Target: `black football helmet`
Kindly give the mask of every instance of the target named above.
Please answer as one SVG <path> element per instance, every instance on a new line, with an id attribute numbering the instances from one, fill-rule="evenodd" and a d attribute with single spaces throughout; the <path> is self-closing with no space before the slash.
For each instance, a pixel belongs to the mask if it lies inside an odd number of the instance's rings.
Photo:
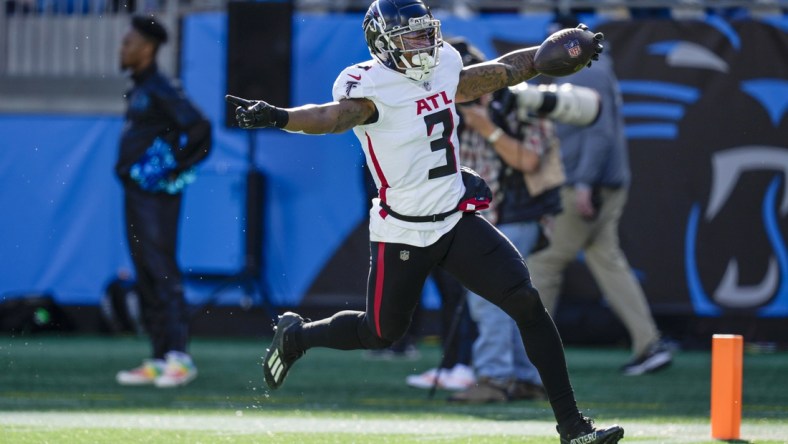
<path id="1" fill-rule="evenodd" d="M 439 49 L 443 43 L 440 28 L 440 21 L 433 17 L 428 7 L 420 0 L 376 0 L 370 6 L 363 20 L 363 28 L 367 45 L 372 56 L 388 67 L 399 72 L 416 81 L 427 80 L 439 62 Z"/>

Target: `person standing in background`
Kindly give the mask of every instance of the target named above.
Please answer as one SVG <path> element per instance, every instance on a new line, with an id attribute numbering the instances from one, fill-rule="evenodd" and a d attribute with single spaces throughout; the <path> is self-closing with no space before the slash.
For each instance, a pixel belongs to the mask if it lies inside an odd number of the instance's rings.
<path id="1" fill-rule="evenodd" d="M 175 83 L 160 73 L 156 61 L 157 49 L 169 39 L 166 29 L 152 16 L 133 16 L 131 26 L 124 36 L 120 50 L 120 68 L 129 73 L 133 85 L 126 95 L 127 107 L 115 171 L 123 186 L 127 241 L 135 272 L 136 288 L 140 296 L 144 324 L 151 341 L 152 358 L 144 360 L 141 366 L 116 373 L 116 381 L 122 385 L 154 385 L 161 388 L 181 386 L 190 382 L 197 376 L 197 369 L 187 351 L 189 336 L 189 315 L 180 271 L 176 257 L 179 220 L 183 188 L 194 180 L 194 167 L 208 155 L 211 145 L 211 124 Z"/>
<path id="2" fill-rule="evenodd" d="M 656 371 L 671 365 L 672 353 L 661 338 L 644 293 L 619 245 L 619 223 L 627 200 L 630 181 L 630 173 L 622 110 L 622 96 L 608 50 L 594 67 L 557 80 L 558 84 L 568 83 L 592 88 L 598 92 L 602 100 L 601 115 L 593 125 L 586 127 L 558 125 L 558 133 L 567 181 L 561 192 L 563 212 L 555 218 L 552 241 L 549 247 L 529 257 L 527 263 L 532 272 L 533 285 L 539 290 L 546 308 L 554 315 L 565 269 L 583 250 L 587 265 L 610 307 L 628 330 L 631 340 L 632 359 L 620 368 L 622 374 L 633 376 Z M 574 17 L 559 17 L 556 29 L 578 22 Z"/>

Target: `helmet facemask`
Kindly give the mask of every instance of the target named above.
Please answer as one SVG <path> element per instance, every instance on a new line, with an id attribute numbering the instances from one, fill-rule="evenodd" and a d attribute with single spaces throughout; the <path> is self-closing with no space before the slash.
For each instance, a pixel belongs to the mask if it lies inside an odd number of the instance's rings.
<path id="1" fill-rule="evenodd" d="M 428 80 L 435 67 L 439 62 L 439 49 L 443 43 L 440 28 L 440 21 L 428 14 L 421 17 L 409 17 L 407 26 L 392 26 L 387 31 L 384 18 L 379 16 L 367 23 L 367 27 L 373 27 L 377 29 L 366 29 L 375 33 L 375 38 L 370 42 L 370 52 L 386 65 L 401 72 L 407 77 L 417 81 Z"/>

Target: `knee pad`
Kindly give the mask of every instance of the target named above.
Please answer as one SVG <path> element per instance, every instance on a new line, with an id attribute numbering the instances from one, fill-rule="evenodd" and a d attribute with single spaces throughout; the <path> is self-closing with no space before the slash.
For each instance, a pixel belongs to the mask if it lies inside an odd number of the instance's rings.
<path id="1" fill-rule="evenodd" d="M 500 308 L 513 318 L 517 324 L 527 323 L 535 320 L 542 316 L 546 311 L 537 290 L 528 282 L 520 285 L 512 290 L 502 301 Z"/>

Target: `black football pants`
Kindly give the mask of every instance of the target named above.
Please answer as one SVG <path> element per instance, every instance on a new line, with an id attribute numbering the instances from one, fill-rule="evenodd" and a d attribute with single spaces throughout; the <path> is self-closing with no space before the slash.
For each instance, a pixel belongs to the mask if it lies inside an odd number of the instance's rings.
<path id="1" fill-rule="evenodd" d="M 125 190 L 125 211 L 127 240 L 136 276 L 136 288 L 140 295 L 144 322 L 151 341 L 153 355 L 154 359 L 163 359 L 167 351 L 179 351 L 186 352 L 188 339 L 188 308 L 185 302 L 181 273 L 177 265 L 176 252 L 180 208 L 182 199 L 181 194 L 172 195 L 160 193 L 150 193 L 140 190 L 133 185 L 126 185 Z"/>
<path id="2" fill-rule="evenodd" d="M 372 242 L 366 312 L 342 311 L 329 318 L 306 324 L 296 336 L 296 344 L 303 349 L 319 346 L 344 350 L 385 348 L 405 334 L 420 298 L 425 280 L 434 267 L 440 267 L 459 280 L 465 287 L 500 307 L 517 322 L 530 359 L 539 371 L 559 424 L 577 415 L 577 409 L 569 379 L 561 340 L 554 323 L 542 304 L 537 291 L 533 288 L 528 270 L 522 256 L 503 234 L 481 216 L 467 213 L 451 231 L 443 236 L 434 244 L 424 248 L 401 244 Z"/>

